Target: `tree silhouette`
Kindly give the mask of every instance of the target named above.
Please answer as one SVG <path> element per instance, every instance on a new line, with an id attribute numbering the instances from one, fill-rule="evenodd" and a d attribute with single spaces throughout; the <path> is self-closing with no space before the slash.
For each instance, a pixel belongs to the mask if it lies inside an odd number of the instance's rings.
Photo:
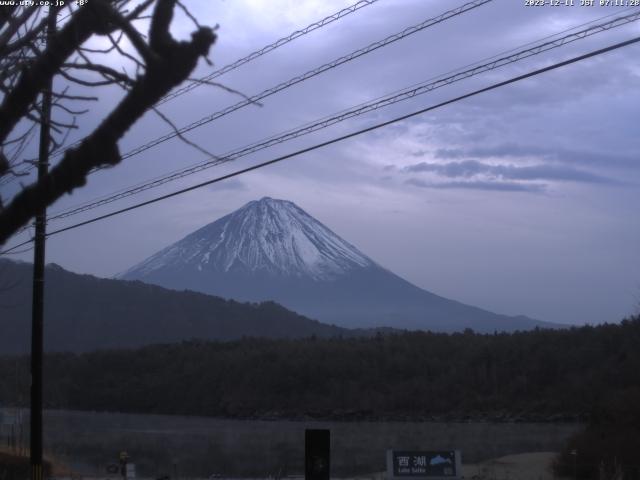
<path id="1" fill-rule="evenodd" d="M 40 6 L 0 6 L 0 86 L 3 95 L 0 107 L 0 181 L 19 175 L 24 162 L 21 155 L 43 117 L 38 96 L 53 77 L 62 78 L 65 86 L 53 93 L 53 105 L 69 115 L 70 121 L 51 121 L 52 137 L 50 150 L 62 150 L 61 158 L 45 176 L 30 185 L 22 187 L 6 206 L 0 205 L 0 245 L 4 243 L 33 217 L 41 209 L 86 183 L 87 176 L 93 169 L 117 165 L 121 160 L 117 142 L 160 98 L 187 79 L 201 57 L 206 57 L 216 37 L 212 28 L 199 26 L 183 5 L 177 0 L 147 0 L 133 3 L 129 0 L 92 0 L 50 8 L 49 15 L 68 13 L 60 28 L 47 35 L 47 14 Z M 69 107 L 79 102 L 96 101 L 95 97 L 74 95 L 68 91 L 71 85 L 94 87 L 117 84 L 125 90 L 123 98 L 82 141 L 64 149 L 64 141 L 70 129 L 77 128 L 74 117 L 87 111 Z M 189 41 L 177 41 L 169 32 L 176 6 L 181 7 L 197 25 Z M 129 62 L 136 74 L 130 74 L 112 67 L 114 55 L 118 60 Z M 87 41 L 95 37 L 105 39 L 110 46 L 103 49 L 88 48 Z M 142 34 L 140 25 L 143 21 L 149 24 L 148 35 Z"/>

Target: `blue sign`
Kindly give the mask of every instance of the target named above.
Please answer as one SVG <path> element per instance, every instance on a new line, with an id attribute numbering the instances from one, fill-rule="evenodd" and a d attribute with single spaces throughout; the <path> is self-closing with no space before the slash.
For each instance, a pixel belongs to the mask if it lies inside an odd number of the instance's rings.
<path id="1" fill-rule="evenodd" d="M 461 459 L 460 452 L 455 450 L 435 451 L 419 451 L 397 450 L 391 450 L 387 452 L 387 469 L 389 478 L 396 480 L 401 479 L 421 478 L 436 479 L 453 479 L 462 477 L 461 466 Z"/>

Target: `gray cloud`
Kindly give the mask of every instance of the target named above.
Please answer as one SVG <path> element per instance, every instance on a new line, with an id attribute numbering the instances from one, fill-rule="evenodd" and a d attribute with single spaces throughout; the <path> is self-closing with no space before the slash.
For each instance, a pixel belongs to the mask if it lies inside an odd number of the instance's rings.
<path id="1" fill-rule="evenodd" d="M 511 182 L 477 181 L 470 181 L 466 182 L 462 181 L 442 182 L 427 182 L 421 179 L 414 178 L 410 178 L 403 183 L 421 188 L 440 189 L 461 189 L 491 191 L 514 192 L 526 192 L 539 193 L 546 190 L 546 185 L 538 184 Z"/>
<path id="2" fill-rule="evenodd" d="M 423 162 L 406 167 L 404 171 L 409 173 L 426 172 L 432 172 L 448 178 L 469 178 L 480 175 L 486 175 L 493 177 L 510 180 L 549 180 L 618 185 L 618 181 L 586 171 L 570 167 L 547 164 L 541 164 L 530 166 L 500 165 L 492 165 L 473 160 L 460 161 L 462 162 L 435 163 Z"/>
<path id="3" fill-rule="evenodd" d="M 264 170 L 207 188 L 51 239 L 47 259 L 80 272 L 111 275 L 246 202 L 267 195 L 291 199 L 398 274 L 436 292 L 491 309 L 557 321 L 614 321 L 629 311 L 628 291 L 637 289 L 640 228 L 636 210 L 640 188 L 600 188 L 612 178 L 640 184 L 640 138 L 637 134 L 638 90 L 637 48 L 630 47 L 444 107 L 433 112 Z M 188 133 L 190 139 L 218 155 L 313 121 L 562 30 L 615 12 L 610 7 L 528 9 L 520 2 L 492 2 L 265 99 L 263 108 L 248 107 Z M 224 75 L 223 83 L 250 96 L 452 7 L 450 0 L 406 0 L 402 2 L 379 2 Z M 239 0 L 232 2 L 191 2 L 200 23 L 222 25 L 211 58 L 218 68 L 347 5 L 344 0 L 271 1 Z M 426 94 L 252 155 L 236 164 L 208 170 L 148 194 L 164 193 L 261 161 L 461 95 L 475 89 L 618 41 L 635 33 L 638 24 L 631 24 Z M 201 154 L 175 139 L 92 177 L 86 187 L 61 200 L 54 208 L 59 210 L 204 160 Z M 239 101 L 219 88 L 202 87 L 161 108 L 180 127 Z M 155 115 L 146 115 L 119 145 L 124 152 L 172 130 Z M 123 93 L 105 89 L 70 141 L 90 132 Z M 539 194 L 553 181 L 582 183 L 562 196 Z M 421 173 L 407 171 L 398 179 L 404 164 L 424 161 L 449 165 Z M 202 62 L 194 77 L 208 75 L 213 68 Z M 194 26 L 185 18 L 179 34 L 187 36 Z M 430 244 L 437 255 L 425 255 L 425 242 Z M 490 164 L 514 165 L 493 172 Z M 489 250 L 478 255 L 477 245 L 486 245 Z"/>
<path id="4" fill-rule="evenodd" d="M 215 183 L 208 187 L 210 190 L 217 191 L 226 190 L 239 191 L 243 191 L 248 190 L 248 186 L 243 182 L 236 178 L 233 178 L 216 183 Z"/>
<path id="5" fill-rule="evenodd" d="M 455 148 L 443 148 L 435 150 L 433 154 L 435 158 L 448 160 L 474 158 L 503 158 L 507 157 L 518 158 L 540 158 L 550 161 L 585 164 L 596 166 L 627 168 L 640 168 L 640 159 L 636 156 L 609 153 L 591 152 L 558 148 L 549 148 L 511 143 L 483 147 Z"/>

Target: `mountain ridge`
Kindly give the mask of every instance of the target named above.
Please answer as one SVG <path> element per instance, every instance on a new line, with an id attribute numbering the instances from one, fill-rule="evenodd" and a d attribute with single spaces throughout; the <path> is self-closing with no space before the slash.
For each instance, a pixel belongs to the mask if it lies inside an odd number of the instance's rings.
<path id="1" fill-rule="evenodd" d="M 292 202 L 266 197 L 246 204 L 240 208 L 202 227 L 129 269 L 118 278 L 143 281 L 173 289 L 188 289 L 244 301 L 272 300 L 305 316 L 346 328 L 368 328 L 385 327 L 442 331 L 457 331 L 469 328 L 483 332 L 510 331 L 542 327 L 554 328 L 558 325 L 519 316 L 502 315 L 445 298 L 415 286 L 377 263 Z"/>
<path id="2" fill-rule="evenodd" d="M 244 337 L 289 338 L 348 336 L 363 334 L 367 332 L 354 332 L 306 318 L 273 302 L 255 303 L 242 303 L 191 291 L 177 291 L 141 282 L 99 278 L 91 275 L 72 273 L 55 264 L 48 264 L 45 269 L 45 350 L 78 352 L 117 348 L 134 348 L 152 344 L 181 342 L 195 339 L 224 341 L 240 339 Z M 32 264 L 0 258 L 0 284 L 11 286 L 0 291 L 0 305 L 2 309 L 0 328 L 0 354 L 28 352 L 30 347 Z"/>

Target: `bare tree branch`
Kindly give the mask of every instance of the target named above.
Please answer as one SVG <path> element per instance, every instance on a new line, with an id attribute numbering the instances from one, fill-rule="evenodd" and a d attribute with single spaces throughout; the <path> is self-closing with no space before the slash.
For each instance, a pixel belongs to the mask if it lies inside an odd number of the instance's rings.
<path id="1" fill-rule="evenodd" d="M 144 72 L 131 83 L 123 99 L 95 130 L 76 147 L 67 150 L 58 164 L 38 181 L 22 190 L 0 213 L 0 245 L 31 219 L 35 212 L 49 205 L 62 196 L 85 184 L 88 173 L 95 168 L 117 165 L 121 160 L 117 143 L 136 121 L 161 98 L 187 78 L 195 68 L 199 59 L 206 56 L 216 37 L 211 28 L 201 27 L 193 33 L 190 41 L 175 41 L 169 30 L 177 0 L 157 0 L 151 19 L 149 38 L 146 47 L 152 54 L 141 55 L 144 61 Z M 93 34 L 110 35 L 114 30 L 124 28 L 119 22 L 126 18 L 119 14 L 115 21 L 111 9 L 113 4 L 103 0 L 93 0 L 84 7 L 78 10 L 61 31 L 56 34 L 48 47 L 21 76 L 14 89 L 9 92 L 0 106 L 0 144 L 4 142 L 18 121 L 26 117 L 44 83 L 41 77 L 60 74 L 71 54 Z M 55 98 L 74 98 L 62 92 Z M 116 78 L 113 73 L 104 70 L 99 72 Z M 64 124 L 68 129 L 74 125 Z"/>
<path id="2" fill-rule="evenodd" d="M 9 26 L 1 36 L 0 34 L 0 54 L 5 53 L 5 50 L 11 40 L 18 32 L 21 27 L 28 21 L 29 17 L 37 11 L 37 7 L 35 5 L 24 9 L 21 15 L 16 18 L 10 17 L 8 19 Z M 35 36 L 40 32 L 35 32 Z"/>
<path id="3" fill-rule="evenodd" d="M 224 90 L 228 92 L 239 96 L 248 101 L 252 104 L 259 107 L 265 106 L 260 102 L 253 99 L 247 95 L 235 89 L 229 87 L 221 83 L 212 81 L 195 78 L 189 78 L 188 80 L 195 83 L 217 87 Z"/>
<path id="4" fill-rule="evenodd" d="M 95 0 L 85 5 L 86 8 L 79 9 L 62 30 L 53 35 L 46 50 L 30 67 L 23 70 L 19 80 L 15 86 L 6 96 L 0 106 L 0 143 L 4 143 L 7 137 L 20 119 L 26 116 L 30 105 L 34 103 L 37 96 L 46 84 L 47 79 L 52 77 L 59 72 L 64 61 L 72 54 L 76 47 L 85 41 L 95 32 L 101 29 L 104 25 L 104 21 L 100 13 L 100 8 L 105 0 Z"/>
<path id="5" fill-rule="evenodd" d="M 144 61 L 148 64 L 158 60 L 155 56 L 156 54 L 146 43 L 139 32 L 133 27 L 131 23 L 112 7 L 108 7 L 107 10 L 109 12 L 110 20 L 119 28 L 123 31 Z"/>
<path id="6" fill-rule="evenodd" d="M 28 45 L 40 35 L 44 31 L 48 19 L 44 18 L 40 21 L 39 25 L 33 28 L 29 29 L 25 36 L 21 37 L 11 44 L 3 38 L 0 39 L 0 55 L 6 55 L 16 51 Z M 4 35 L 10 34 L 10 30 L 7 30 Z M 9 41 L 12 35 L 9 35 Z"/>
<path id="7" fill-rule="evenodd" d="M 192 141 L 188 139 L 182 134 L 177 126 L 164 114 L 156 107 L 152 107 L 152 110 L 166 123 L 172 128 L 178 138 L 186 144 L 192 147 L 205 155 L 205 156 L 216 159 L 219 157 L 205 149 L 205 148 Z"/>

